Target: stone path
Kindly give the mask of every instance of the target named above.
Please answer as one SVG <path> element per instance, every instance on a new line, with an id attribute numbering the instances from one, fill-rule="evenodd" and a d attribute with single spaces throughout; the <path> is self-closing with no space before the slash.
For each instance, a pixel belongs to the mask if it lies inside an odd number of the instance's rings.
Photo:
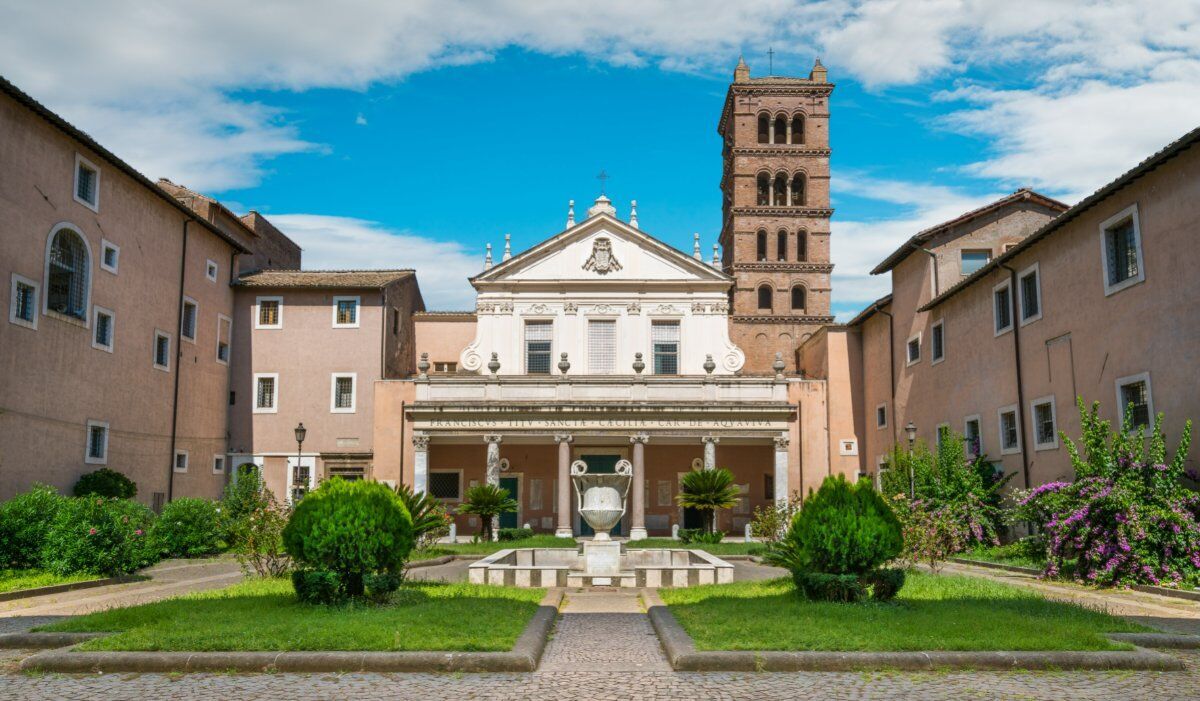
<path id="1" fill-rule="evenodd" d="M 539 666 L 539 672 L 610 672 L 671 671 L 656 635 L 636 593 L 618 590 L 574 589 L 567 592 L 557 625 Z"/>

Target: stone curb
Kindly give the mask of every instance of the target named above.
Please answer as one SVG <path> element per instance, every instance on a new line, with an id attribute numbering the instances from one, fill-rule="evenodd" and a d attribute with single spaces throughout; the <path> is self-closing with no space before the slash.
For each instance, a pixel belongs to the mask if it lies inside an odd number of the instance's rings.
<path id="1" fill-rule="evenodd" d="M 98 637 L 102 637 L 111 633 L 40 632 L 21 632 L 0 635 L 0 649 L 51 649 L 72 646 Z"/>
<path id="2" fill-rule="evenodd" d="M 953 563 L 1032 575 L 1041 575 L 1041 569 L 955 557 L 950 557 L 949 561 Z M 1129 589 L 1140 592 L 1193 601 L 1200 601 L 1200 590 L 1193 591 L 1150 585 L 1132 585 Z M 1055 583 L 1055 580 L 1046 580 L 1050 583 Z"/>
<path id="3" fill-rule="evenodd" d="M 478 554 L 467 554 L 451 554 L 429 559 L 414 561 L 407 564 L 406 567 L 410 569 L 427 567 L 445 564 L 456 560 L 471 561 L 481 559 L 486 555 Z"/>
<path id="4" fill-rule="evenodd" d="M 878 671 L 886 670 L 923 671 L 951 669 L 958 670 L 1136 670 L 1175 671 L 1184 669 L 1181 661 L 1169 655 L 1138 647 L 1132 651 L 926 651 L 904 652 L 750 651 L 697 651 L 693 641 L 654 591 L 644 589 L 642 593 L 653 626 L 659 637 L 671 667 L 677 671 L 717 672 Z"/>
<path id="5" fill-rule="evenodd" d="M 151 577 L 140 575 L 124 575 L 115 577 L 62 584 L 7 592 L 0 594 L 0 602 L 16 600 L 104 586 L 151 580 Z"/>
<path id="6" fill-rule="evenodd" d="M 1168 633 L 1111 633 L 1106 636 L 1112 640 L 1131 644 L 1139 647 L 1150 648 L 1193 649 L 1200 649 L 1200 636 Z"/>
<path id="7" fill-rule="evenodd" d="M 142 651 L 82 652 L 66 647 L 41 652 L 23 660 L 19 669 L 66 673 L 127 672 L 155 673 L 186 672 L 269 672 L 322 673 L 353 672 L 532 672 L 537 667 L 556 619 L 563 592 L 556 589 L 548 593 L 510 652 L 362 652 L 340 651 L 236 652 L 154 652 Z"/>

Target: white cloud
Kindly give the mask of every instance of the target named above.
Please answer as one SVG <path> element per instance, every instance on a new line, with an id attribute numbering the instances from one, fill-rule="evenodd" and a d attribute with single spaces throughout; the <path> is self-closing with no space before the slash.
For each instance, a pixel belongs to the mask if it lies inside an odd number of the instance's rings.
<path id="1" fill-rule="evenodd" d="M 364 126 L 368 125 L 368 121 L 365 116 L 365 115 L 360 112 L 357 115 L 355 119 L 355 124 L 359 126 Z"/>
<path id="2" fill-rule="evenodd" d="M 417 270 L 419 284 L 427 309 L 473 309 L 475 295 L 466 278 L 482 272 L 482 257 L 468 254 L 460 243 L 433 240 L 410 232 L 391 230 L 375 222 L 355 218 L 312 214 L 271 214 L 268 219 L 303 248 L 303 269 L 386 269 L 413 268 Z"/>

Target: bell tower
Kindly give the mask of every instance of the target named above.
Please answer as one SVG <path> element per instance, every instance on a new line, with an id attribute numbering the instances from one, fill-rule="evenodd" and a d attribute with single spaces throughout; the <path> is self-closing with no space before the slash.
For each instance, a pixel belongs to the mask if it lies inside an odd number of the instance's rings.
<path id="1" fill-rule="evenodd" d="M 723 140 L 723 222 L 720 237 L 723 269 L 737 281 L 731 297 L 730 338 L 746 352 L 745 373 L 771 373 L 776 352 L 781 352 L 788 372 L 796 372 L 798 346 L 821 326 L 833 322 L 830 312 L 830 263 L 829 98 L 834 87 L 818 58 L 807 78 L 772 76 L 752 78 L 747 64 L 739 58 L 717 128 Z"/>

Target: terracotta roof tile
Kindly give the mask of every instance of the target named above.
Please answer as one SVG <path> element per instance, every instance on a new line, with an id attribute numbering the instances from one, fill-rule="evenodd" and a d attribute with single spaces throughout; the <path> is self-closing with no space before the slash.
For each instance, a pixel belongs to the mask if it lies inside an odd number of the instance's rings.
<path id="1" fill-rule="evenodd" d="M 337 270 L 315 271 L 287 270 L 266 270 L 253 273 L 240 277 L 234 284 L 241 287 L 265 288 L 269 287 L 358 288 L 382 288 L 393 282 L 415 275 L 414 271 L 410 269 L 398 270 Z"/>

